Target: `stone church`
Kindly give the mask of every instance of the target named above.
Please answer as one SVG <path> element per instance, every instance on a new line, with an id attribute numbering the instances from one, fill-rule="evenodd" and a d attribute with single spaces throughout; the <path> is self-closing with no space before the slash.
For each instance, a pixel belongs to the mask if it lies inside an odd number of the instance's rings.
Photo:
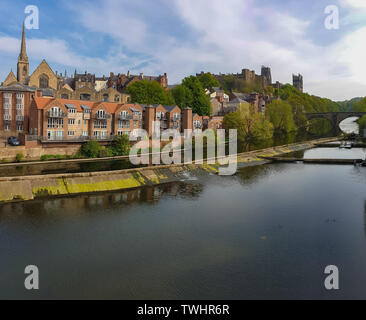
<path id="1" fill-rule="evenodd" d="M 111 87 L 108 87 L 108 79 L 104 77 L 98 78 L 93 75 L 86 72 L 83 74 L 79 74 L 75 71 L 74 77 L 67 77 L 66 71 L 64 75 L 53 72 L 46 60 L 43 60 L 30 76 L 30 70 L 26 47 L 25 29 L 23 24 L 21 47 L 17 65 L 17 77 L 12 70 L 2 84 L 3 87 L 9 87 L 15 85 L 23 85 L 33 89 L 37 89 L 42 91 L 42 95 L 45 96 L 63 99 L 78 100 L 111 102 L 126 103 L 130 103 L 130 96 Z"/>

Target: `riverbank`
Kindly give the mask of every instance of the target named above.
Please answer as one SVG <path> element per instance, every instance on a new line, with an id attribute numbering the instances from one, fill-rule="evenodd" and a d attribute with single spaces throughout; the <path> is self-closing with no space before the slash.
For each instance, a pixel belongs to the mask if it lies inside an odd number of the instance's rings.
<path id="1" fill-rule="evenodd" d="M 197 176 L 204 174 L 217 174 L 220 165 L 210 165 L 206 163 L 201 165 L 191 164 L 169 165 L 103 172 L 71 173 L 30 176 L 6 177 L 0 178 L 0 202 L 23 201 L 33 200 L 38 198 L 47 197 L 73 195 L 79 194 L 123 190 L 178 181 L 188 173 L 192 175 Z M 249 152 L 238 154 L 238 168 L 265 164 L 271 162 L 260 157 L 271 157 L 284 154 L 314 148 L 316 144 L 336 141 L 340 138 L 327 138 L 275 147 Z"/>

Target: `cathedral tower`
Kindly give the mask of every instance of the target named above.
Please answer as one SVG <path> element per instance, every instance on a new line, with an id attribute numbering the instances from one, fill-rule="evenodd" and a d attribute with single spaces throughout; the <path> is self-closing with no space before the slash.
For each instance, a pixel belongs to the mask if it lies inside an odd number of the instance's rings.
<path id="1" fill-rule="evenodd" d="M 22 84 L 26 84 L 27 79 L 29 75 L 29 63 L 26 51 L 25 29 L 24 24 L 24 22 L 23 25 L 22 37 L 21 46 L 21 50 L 18 58 L 17 71 L 17 78 L 18 82 Z"/>

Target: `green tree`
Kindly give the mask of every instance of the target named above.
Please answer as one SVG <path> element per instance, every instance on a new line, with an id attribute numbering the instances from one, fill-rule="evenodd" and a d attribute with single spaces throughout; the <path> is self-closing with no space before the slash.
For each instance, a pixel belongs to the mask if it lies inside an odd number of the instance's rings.
<path id="1" fill-rule="evenodd" d="M 362 117 L 358 120 L 360 132 L 360 134 L 363 135 L 363 130 L 366 129 L 366 115 Z"/>
<path id="2" fill-rule="evenodd" d="M 297 130 L 294 120 L 291 106 L 288 102 L 278 100 L 274 100 L 269 104 L 267 105 L 266 112 L 266 116 L 269 121 L 273 124 L 275 131 L 280 132 L 284 132 L 286 133 Z"/>
<path id="3" fill-rule="evenodd" d="M 353 104 L 352 109 L 353 107 L 353 111 L 360 112 L 366 112 L 366 98 L 363 98 L 363 99 Z"/>
<path id="4" fill-rule="evenodd" d="M 120 135 L 115 137 L 112 143 L 112 151 L 114 156 L 125 156 L 129 154 L 130 148 L 130 143 L 129 136 L 124 134 L 125 135 Z"/>
<path id="5" fill-rule="evenodd" d="M 81 149 L 81 154 L 86 157 L 89 158 L 96 158 L 99 156 L 101 147 L 100 146 L 98 142 L 94 140 L 90 140 L 84 144 L 83 145 Z"/>
<path id="6" fill-rule="evenodd" d="M 208 89 L 214 87 L 220 87 L 220 83 L 212 74 L 208 72 L 209 73 L 205 73 L 199 76 L 198 79 L 201 83 L 204 89 Z"/>
<path id="7" fill-rule="evenodd" d="M 167 91 L 156 81 L 151 82 L 147 80 L 143 80 L 141 81 L 136 81 L 129 85 L 126 90 L 126 93 L 131 95 L 131 100 L 133 103 L 148 104 L 174 105 L 175 103 L 174 99 L 170 91 Z"/>
<path id="8" fill-rule="evenodd" d="M 226 130 L 233 129 L 237 129 L 238 135 L 238 140 L 241 142 L 245 142 L 255 140 L 261 140 L 270 139 L 273 135 L 273 125 L 261 114 L 255 113 L 252 105 L 250 112 L 248 112 L 247 108 L 240 107 L 238 111 L 225 115 L 223 122 L 223 126 Z"/>
<path id="9" fill-rule="evenodd" d="M 188 87 L 181 85 L 179 85 L 172 89 L 172 94 L 176 103 L 182 110 L 191 107 L 193 103 L 193 95 L 189 88 L 186 88 Z"/>
<path id="10" fill-rule="evenodd" d="M 211 114 L 211 103 L 209 98 L 206 94 L 204 89 L 201 83 L 198 79 L 198 78 L 194 76 L 192 76 L 185 78 L 182 82 L 183 86 L 190 90 L 193 99 L 192 99 L 190 107 L 192 108 L 193 112 L 198 114 L 202 116 Z"/>

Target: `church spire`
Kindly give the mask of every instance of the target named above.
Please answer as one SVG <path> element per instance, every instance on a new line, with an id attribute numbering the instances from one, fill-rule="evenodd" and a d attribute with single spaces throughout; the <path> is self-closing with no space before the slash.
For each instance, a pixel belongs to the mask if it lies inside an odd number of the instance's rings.
<path id="1" fill-rule="evenodd" d="M 21 49 L 19 57 L 19 60 L 24 61 L 28 61 L 27 53 L 26 51 L 26 47 L 25 30 L 25 26 L 23 21 L 22 41 L 21 42 Z"/>
<path id="2" fill-rule="evenodd" d="M 21 48 L 20 53 L 18 58 L 17 71 L 17 79 L 19 83 L 26 84 L 28 76 L 29 76 L 29 64 L 27 55 L 26 50 L 25 28 L 24 23 L 23 22 L 22 40 L 21 43 Z"/>

